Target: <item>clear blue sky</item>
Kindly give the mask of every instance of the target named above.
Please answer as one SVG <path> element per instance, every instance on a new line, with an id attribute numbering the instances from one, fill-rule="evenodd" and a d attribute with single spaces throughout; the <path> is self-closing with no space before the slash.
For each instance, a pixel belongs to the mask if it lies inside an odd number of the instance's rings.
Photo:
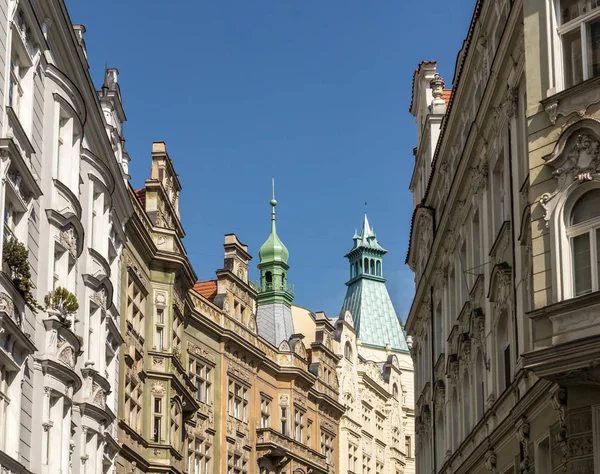
<path id="1" fill-rule="evenodd" d="M 223 235 L 232 232 L 250 246 L 252 277 L 257 278 L 258 249 L 269 234 L 271 178 L 275 176 L 279 234 L 290 251 L 289 281 L 295 284 L 295 303 L 333 316 L 339 313 L 349 272 L 344 255 L 351 248 L 354 229 L 361 224 L 365 207 L 380 242 L 389 252 L 383 266 L 397 314 L 405 321 L 414 292 L 413 275 L 405 262 L 413 198 L 408 190 L 417 131 L 409 110 L 413 70 L 421 60 L 435 59 L 447 85 L 451 82 L 457 54 L 468 28 L 475 1 L 343 0 L 170 0 L 66 0 L 73 23 L 84 23 L 92 76 L 98 87 L 102 83 L 104 66 L 117 67 L 128 121 L 125 126 L 126 145 L 132 160 L 130 171 L 134 187 L 141 187 L 150 170 L 151 142 L 165 141 L 183 185 L 180 205 L 186 236 L 184 242 L 199 279 L 211 279 L 223 262 Z"/>

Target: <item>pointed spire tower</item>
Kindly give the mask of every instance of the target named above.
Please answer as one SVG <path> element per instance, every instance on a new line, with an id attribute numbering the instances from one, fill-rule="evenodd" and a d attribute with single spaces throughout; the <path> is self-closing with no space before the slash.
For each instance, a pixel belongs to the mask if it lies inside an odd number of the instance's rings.
<path id="1" fill-rule="evenodd" d="M 389 343 L 393 350 L 408 351 L 406 340 L 400 321 L 397 316 L 385 284 L 386 280 L 383 276 L 383 257 L 387 252 L 379 243 L 365 213 L 362 229 L 360 234 L 355 231 L 353 249 L 345 256 L 350 262 L 350 279 L 346 284 L 348 288 L 341 310 L 342 315 L 347 309 L 351 312 L 358 337 L 361 341 L 362 345 L 377 348 L 384 348 Z"/>
<path id="2" fill-rule="evenodd" d="M 275 209 L 277 204 L 275 197 L 273 179 L 273 193 L 271 203 L 271 233 L 259 250 L 260 291 L 257 297 L 257 327 L 260 335 L 277 347 L 285 340 L 287 341 L 294 333 L 294 329 L 291 311 L 293 296 L 293 287 L 287 283 L 288 262 L 289 252 L 277 234 L 276 229 L 276 213 Z"/>

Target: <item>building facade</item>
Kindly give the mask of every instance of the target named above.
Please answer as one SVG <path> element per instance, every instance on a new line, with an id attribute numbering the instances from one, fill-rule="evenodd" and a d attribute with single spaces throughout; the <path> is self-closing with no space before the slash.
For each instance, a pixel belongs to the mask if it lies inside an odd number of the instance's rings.
<path id="1" fill-rule="evenodd" d="M 2 211 L 2 241 L 0 360 L 0 471 L 14 473 L 112 473 L 119 446 L 116 425 L 120 350 L 123 341 L 120 326 L 120 269 L 125 224 L 133 210 L 127 191 L 128 159 L 121 128 L 125 119 L 116 69 L 107 69 L 101 92 L 96 90 L 89 75 L 83 27 L 71 24 L 63 0 L 39 2 L 5 1 L 0 6 L 1 17 L 0 50 L 1 152 L 0 206 Z"/>
<path id="2" fill-rule="evenodd" d="M 365 214 L 361 232 L 354 235 L 354 246 L 346 256 L 349 260 L 350 272 L 346 294 L 339 317 L 334 323 L 336 330 L 334 334 L 336 351 L 340 360 L 336 369 L 340 383 L 340 401 L 346 408 L 340 425 L 340 473 L 402 474 L 414 473 L 414 426 L 413 369 L 407 341 L 385 285 L 383 261 L 386 250 L 379 244 Z"/>
<path id="3" fill-rule="evenodd" d="M 126 341 L 120 377 L 119 438 L 123 444 L 117 467 L 117 473 L 129 474 L 162 472 L 200 474 L 226 473 L 231 474 L 278 474 L 337 473 L 339 421 L 344 408 L 340 402 L 335 368 L 339 359 L 332 349 L 334 328 L 328 321 L 313 330 L 311 344 L 305 344 L 303 334 L 296 333 L 291 318 L 292 289 L 286 280 L 289 253 L 276 233 L 275 222 L 276 200 L 272 200 L 271 233 L 259 252 L 261 281 L 257 286 L 248 277 L 251 257 L 246 246 L 233 234 L 225 235 L 223 268 L 216 271 L 216 280 L 197 282 L 182 245 L 183 232 L 177 209 L 181 188 L 164 144 L 154 143 L 152 157 L 152 173 L 143 189 L 131 191 L 136 211 L 126 227 L 125 269 L 122 282 L 122 332 Z M 282 338 L 275 346 L 275 336 Z"/>
<path id="4" fill-rule="evenodd" d="M 411 112 L 417 120 L 418 136 L 411 189 L 415 197 L 407 262 L 415 273 L 416 293 L 406 326 L 414 341 L 418 473 L 493 473 L 600 472 L 597 372 L 598 297 L 596 251 L 598 163 L 598 56 L 600 49 L 597 32 L 600 9 L 594 1 L 517 0 L 497 2 L 477 1 L 469 31 L 458 59 L 451 95 L 445 89 L 434 62 L 422 62 L 414 74 Z"/>
<path id="5" fill-rule="evenodd" d="M 185 423 L 194 417 L 199 407 L 192 389 L 185 356 L 184 327 L 191 311 L 191 305 L 187 297 L 196 280 L 195 274 L 186 256 L 182 241 L 184 234 L 179 212 L 179 195 L 181 187 L 164 142 L 153 143 L 151 174 L 143 189 L 130 190 L 130 196 L 136 209 L 126 228 L 126 239 L 121 288 L 121 329 L 125 342 L 121 356 L 119 420 L 119 438 L 122 443 L 117 472 L 129 473 L 163 471 L 167 467 L 167 472 L 183 472 L 188 464 L 185 454 Z"/>

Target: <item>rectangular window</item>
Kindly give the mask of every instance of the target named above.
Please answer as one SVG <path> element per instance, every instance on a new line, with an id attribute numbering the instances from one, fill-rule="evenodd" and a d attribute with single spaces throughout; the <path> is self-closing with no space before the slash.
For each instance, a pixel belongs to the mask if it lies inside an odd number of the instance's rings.
<path id="1" fill-rule="evenodd" d="M 493 234 L 494 240 L 497 235 L 505 219 L 505 203 L 506 196 L 505 189 L 504 156 L 504 149 L 502 149 L 499 154 L 497 160 L 493 173 L 493 213 L 494 223 Z"/>
<path id="2" fill-rule="evenodd" d="M 261 397 L 261 428 L 270 428 L 270 412 L 271 400 L 265 397 Z"/>
<path id="3" fill-rule="evenodd" d="M 154 399 L 153 413 L 153 441 L 156 443 L 160 443 L 163 437 L 162 434 L 162 422 L 163 418 L 162 407 L 162 398 L 156 397 Z"/>
<path id="4" fill-rule="evenodd" d="M 348 445 L 348 469 L 353 472 L 355 473 L 357 472 L 358 464 L 357 451 L 358 453 L 358 447 L 350 443 Z"/>
<path id="5" fill-rule="evenodd" d="M 363 455 L 362 462 L 363 467 L 362 472 L 364 474 L 370 474 L 371 472 L 371 458 L 367 455 Z"/>
<path id="6" fill-rule="evenodd" d="M 558 32 L 562 42 L 563 61 L 564 87 L 568 88 L 590 78 L 598 76 L 600 72 L 600 8 L 600 3 L 596 0 L 561 0 L 559 10 L 559 23 Z"/>
<path id="7" fill-rule="evenodd" d="M 378 439 L 383 440 L 384 438 L 384 420 L 383 416 L 377 413 L 376 416 L 376 434 Z"/>
<path id="8" fill-rule="evenodd" d="M 156 310 L 155 335 L 155 347 L 157 351 L 164 351 L 164 309 L 160 308 Z"/>
<path id="9" fill-rule="evenodd" d="M 247 421 L 247 403 L 248 389 L 240 383 L 234 382 L 230 382 L 229 387 L 229 398 L 228 409 L 229 415 L 243 421 Z"/>
<path id="10" fill-rule="evenodd" d="M 334 438 L 329 434 L 321 430 L 321 453 L 325 456 L 327 464 L 334 465 Z"/>
<path id="11" fill-rule="evenodd" d="M 480 231 L 479 212 L 477 209 L 474 214 L 472 222 L 472 259 L 473 271 L 472 271 L 475 275 L 479 275 L 482 272 L 481 263 Z"/>
<path id="12" fill-rule="evenodd" d="M 535 473 L 540 474 L 551 473 L 552 469 L 550 453 L 550 447 L 549 438 L 545 437 L 537 446 L 537 451 L 535 454 Z"/>
<path id="13" fill-rule="evenodd" d="M 208 404 L 212 403 L 211 393 L 212 391 L 212 368 L 204 363 L 194 359 L 190 359 L 190 377 L 196 389 L 196 400 Z"/>
<path id="14" fill-rule="evenodd" d="M 408 458 L 412 458 L 413 457 L 412 452 L 412 440 L 410 436 L 406 436 L 405 439 L 405 454 Z"/>
<path id="15" fill-rule="evenodd" d="M 435 313 L 434 327 L 435 335 L 435 360 L 437 361 L 440 355 L 443 351 L 443 338 L 442 315 L 442 311 L 441 302 L 436 306 Z"/>
<path id="16" fill-rule="evenodd" d="M 299 442 L 304 443 L 304 433 L 305 413 L 298 409 L 295 410 L 294 429 L 294 439 Z"/>
<path id="17" fill-rule="evenodd" d="M 510 343 L 504 350 L 504 378 L 505 388 L 509 387 L 511 383 L 511 364 L 510 347 Z"/>
<path id="18" fill-rule="evenodd" d="M 579 296 L 588 293 L 592 291 L 591 253 L 590 246 L 590 233 L 585 233 L 572 238 L 574 276 L 575 296 Z"/>
<path id="19" fill-rule="evenodd" d="M 287 408 L 285 407 L 281 407 L 280 412 L 281 432 L 283 435 L 287 435 Z"/>

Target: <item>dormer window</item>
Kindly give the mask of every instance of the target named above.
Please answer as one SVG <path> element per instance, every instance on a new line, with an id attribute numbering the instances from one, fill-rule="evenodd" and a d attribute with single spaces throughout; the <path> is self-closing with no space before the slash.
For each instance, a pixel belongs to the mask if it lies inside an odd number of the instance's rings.
<path id="1" fill-rule="evenodd" d="M 563 74 L 564 88 L 569 88 L 592 77 L 600 75 L 600 0 L 560 0 L 557 15 L 559 25 L 557 30 L 561 41 L 563 57 Z"/>

